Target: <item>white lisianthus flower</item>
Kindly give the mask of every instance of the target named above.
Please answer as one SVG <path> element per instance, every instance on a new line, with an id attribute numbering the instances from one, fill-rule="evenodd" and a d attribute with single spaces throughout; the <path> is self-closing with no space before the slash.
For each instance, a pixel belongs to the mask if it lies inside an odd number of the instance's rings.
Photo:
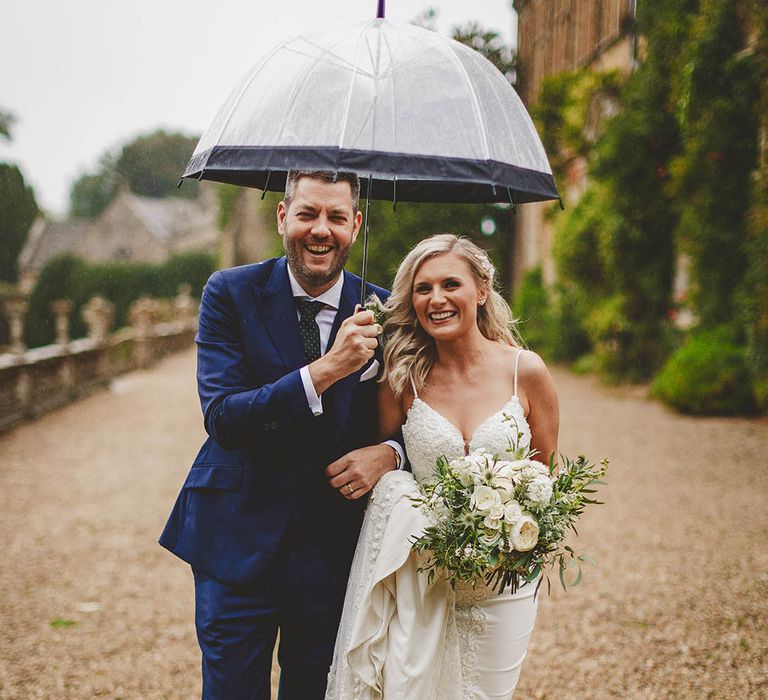
<path id="1" fill-rule="evenodd" d="M 537 522 L 530 513 L 524 513 L 511 528 L 510 533 L 510 543 L 513 550 L 520 552 L 531 551 L 536 545 L 538 541 L 539 531 L 539 527 Z"/>
<path id="2" fill-rule="evenodd" d="M 490 514 L 485 517 L 483 521 L 483 525 L 486 529 L 491 530 L 500 530 L 502 522 L 502 518 L 493 518 Z"/>
<path id="3" fill-rule="evenodd" d="M 504 508 L 504 520 L 507 524 L 512 525 L 524 514 L 520 505 L 517 501 L 513 500 L 507 503 Z"/>
<path id="4" fill-rule="evenodd" d="M 451 462 L 450 467 L 461 483 L 465 486 L 470 486 L 474 483 L 473 476 L 473 471 L 471 462 L 466 458 L 462 457 Z"/>
<path id="5" fill-rule="evenodd" d="M 529 478 L 534 478 L 537 476 L 549 476 L 549 468 L 540 461 L 532 459 L 522 459 L 511 462 L 511 467 L 514 472 L 522 476 Z"/>
<path id="6" fill-rule="evenodd" d="M 549 477 L 550 474 L 548 466 L 540 461 L 533 459 L 529 460 L 528 459 L 530 468 L 537 472 L 540 476 Z"/>
<path id="7" fill-rule="evenodd" d="M 527 496 L 529 501 L 533 504 L 539 507 L 543 507 L 550 502 L 553 492 L 552 480 L 544 476 L 537 476 L 527 485 Z"/>
<path id="8" fill-rule="evenodd" d="M 470 498 L 470 508 L 486 514 L 494 507 L 501 503 L 501 499 L 499 495 L 492 487 L 481 485 L 475 488 Z"/>

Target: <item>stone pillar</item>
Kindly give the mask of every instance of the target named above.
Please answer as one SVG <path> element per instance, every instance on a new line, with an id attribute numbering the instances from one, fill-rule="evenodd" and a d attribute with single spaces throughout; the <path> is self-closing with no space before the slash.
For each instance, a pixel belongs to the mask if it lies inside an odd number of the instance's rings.
<path id="1" fill-rule="evenodd" d="M 3 309 L 7 318 L 9 323 L 10 343 L 10 352 L 18 355 L 25 353 L 26 347 L 23 341 L 24 319 L 29 307 L 27 299 L 23 297 L 12 297 L 5 300 L 3 304 Z"/>
<path id="2" fill-rule="evenodd" d="M 130 309 L 130 319 L 135 330 L 134 343 L 134 359 L 138 367 L 143 368 L 149 366 L 153 359 L 152 342 L 154 335 L 154 326 L 158 308 L 157 301 L 148 297 L 142 297 L 133 303 Z"/>
<path id="3" fill-rule="evenodd" d="M 102 297 L 97 296 L 90 299 L 90 300 L 83 309 L 82 314 L 84 320 L 88 328 L 88 337 L 101 345 L 106 344 L 112 325 L 114 318 L 114 308 L 112 304 Z"/>
<path id="4" fill-rule="evenodd" d="M 191 296 L 191 285 L 186 283 L 179 286 L 178 294 L 174 301 L 174 306 L 179 320 L 182 324 L 184 329 L 189 329 L 194 328 L 195 322 L 196 305 Z"/>
<path id="5" fill-rule="evenodd" d="M 73 302 L 68 299 L 60 299 L 52 302 L 51 307 L 53 313 L 55 317 L 56 338 L 55 343 L 62 346 L 67 346 L 70 340 L 69 325 L 69 316 L 73 307 Z"/>

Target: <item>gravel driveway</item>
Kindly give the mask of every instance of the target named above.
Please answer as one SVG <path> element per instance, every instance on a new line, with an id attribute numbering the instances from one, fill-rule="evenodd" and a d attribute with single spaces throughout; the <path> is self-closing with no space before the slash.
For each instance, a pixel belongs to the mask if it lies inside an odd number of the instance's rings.
<path id="1" fill-rule="evenodd" d="M 553 372 L 562 397 L 562 452 L 612 460 L 605 503 L 583 519 L 577 546 L 597 560 L 580 586 L 564 595 L 553 578 L 552 595 L 541 599 L 539 617 L 516 698 L 768 698 L 768 468 L 764 462 L 768 439 L 766 420 L 696 419 L 676 416 L 645 398 L 640 390 L 615 390 L 559 370 Z M 193 627 L 193 588 L 189 568 L 155 543 L 203 434 L 194 383 L 194 352 L 171 356 L 155 368 L 123 376 L 107 390 L 0 436 L 0 699 L 42 698 L 191 699 L 199 696 L 199 656 Z"/>

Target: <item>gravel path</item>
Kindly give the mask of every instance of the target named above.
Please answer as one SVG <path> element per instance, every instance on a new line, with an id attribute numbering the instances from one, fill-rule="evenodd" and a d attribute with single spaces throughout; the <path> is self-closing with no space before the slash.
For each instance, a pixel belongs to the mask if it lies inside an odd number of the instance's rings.
<path id="1" fill-rule="evenodd" d="M 768 511 L 766 507 L 768 424 L 765 420 L 694 419 L 675 416 L 634 390 L 612 390 L 559 370 L 554 373 L 562 401 L 562 451 L 612 459 L 605 504 L 585 517 L 577 544 L 599 562 L 585 571 L 585 582 L 565 595 L 553 582 L 551 597 L 542 596 L 538 621 L 516 698 L 768 698 Z M 166 360 L 156 368 L 124 376 L 106 390 L 0 437 L 0 699 L 42 698 L 191 699 L 199 696 L 199 655 L 194 634 L 192 581 L 188 568 L 158 546 L 155 541 L 203 436 L 194 383 L 194 353 L 189 351 Z"/>

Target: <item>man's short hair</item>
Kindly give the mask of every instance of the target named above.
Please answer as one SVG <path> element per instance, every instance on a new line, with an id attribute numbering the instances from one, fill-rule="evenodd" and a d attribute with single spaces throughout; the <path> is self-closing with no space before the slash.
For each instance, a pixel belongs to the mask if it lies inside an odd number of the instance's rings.
<path id="1" fill-rule="evenodd" d="M 285 189 L 284 202 L 285 208 L 288 209 L 292 200 L 295 195 L 296 186 L 301 178 L 306 177 L 318 180 L 327 183 L 348 182 L 351 189 L 353 210 L 354 214 L 358 211 L 360 190 L 360 182 L 357 174 L 352 172 L 338 172 L 319 170 L 289 170 L 287 176 Z"/>

